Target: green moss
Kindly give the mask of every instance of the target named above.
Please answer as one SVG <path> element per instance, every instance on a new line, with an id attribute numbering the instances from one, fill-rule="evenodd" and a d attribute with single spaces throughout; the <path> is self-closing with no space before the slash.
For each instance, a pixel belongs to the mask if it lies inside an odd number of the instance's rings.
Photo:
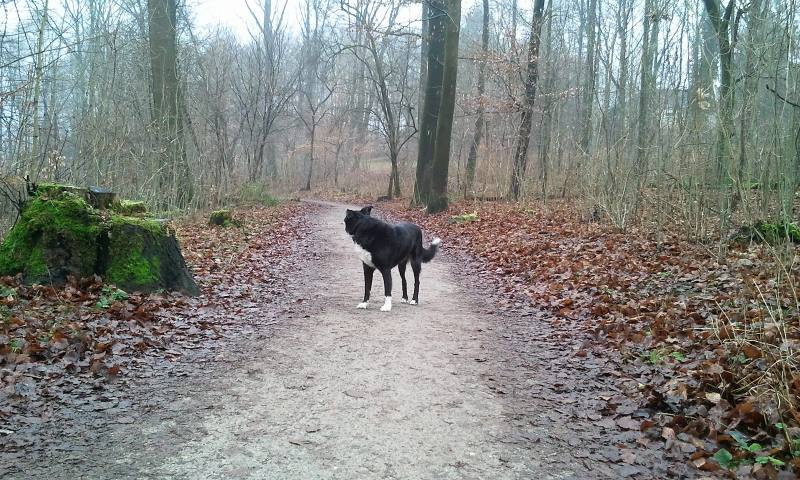
<path id="1" fill-rule="evenodd" d="M 79 187 L 68 185 L 48 183 L 40 183 L 36 185 L 36 195 L 39 196 L 51 198 L 57 197 L 64 193 L 70 193 L 75 195 L 79 195 L 86 190 Z"/>
<path id="2" fill-rule="evenodd" d="M 44 252 L 42 246 L 38 245 L 31 252 L 28 258 L 27 269 L 26 273 L 31 276 L 39 278 L 47 276 L 49 270 L 44 258 Z"/>
<path id="3" fill-rule="evenodd" d="M 128 216 L 146 214 L 148 210 L 145 203 L 142 201 L 133 201 L 131 200 L 123 199 L 116 202 L 112 205 L 112 210 L 122 215 Z"/>
<path id="4" fill-rule="evenodd" d="M 7 234 L 0 249 L 0 274 L 9 275 L 23 273 L 27 280 L 34 282 L 48 280 L 49 266 L 53 262 L 67 266 L 68 273 L 83 276 L 92 274 L 97 258 L 97 238 L 101 230 L 100 219 L 84 199 L 69 192 L 62 192 L 51 198 L 46 198 L 40 194 L 29 202 L 23 211 L 17 224 Z M 69 257 L 46 259 L 45 248 L 70 252 Z"/>
<path id="5" fill-rule="evenodd" d="M 106 280 L 118 285 L 134 289 L 152 285 L 158 283 L 160 279 L 161 263 L 159 258 L 146 256 L 144 250 L 144 240 L 142 235 L 151 234 L 158 236 L 164 235 L 163 224 L 153 220 L 128 217 L 114 216 L 110 226 L 108 247 L 110 262 L 105 273 Z M 142 227 L 145 232 L 131 228 L 132 225 Z"/>
<path id="6" fill-rule="evenodd" d="M 0 247 L 0 275 L 15 275 L 21 272 L 25 283 L 64 282 L 68 276 L 85 277 L 98 274 L 123 288 L 150 291 L 182 279 L 180 270 L 182 264 L 171 265 L 176 253 L 168 250 L 177 248 L 165 221 L 139 216 L 126 216 L 110 210 L 98 212 L 85 201 L 82 195 L 73 193 L 71 188 L 45 184 L 39 188 L 38 193 L 28 202 L 17 223 L 5 237 Z M 197 289 L 191 277 L 178 287 L 193 291 Z M 120 203 L 127 206 L 144 205 L 140 202 Z"/>
<path id="7" fill-rule="evenodd" d="M 239 222 L 235 221 L 232 217 L 232 214 L 230 210 L 218 210 L 212 212 L 209 217 L 209 224 L 212 225 L 222 226 L 225 227 L 238 226 Z"/>
<path id="8" fill-rule="evenodd" d="M 33 228 L 67 231 L 79 233 L 90 233 L 95 234 L 99 232 L 99 219 L 93 209 L 84 199 L 69 192 L 63 192 L 58 197 L 48 199 L 36 198 L 27 206 L 21 217 L 20 222 L 27 223 L 28 227 Z"/>
<path id="9" fill-rule="evenodd" d="M 112 215 L 109 221 L 112 231 L 124 225 L 136 225 L 156 235 L 163 235 L 166 233 L 165 224 L 163 221 L 155 219 L 120 215 Z"/>
<path id="10" fill-rule="evenodd" d="M 138 250 L 134 247 L 130 247 L 126 252 L 115 254 L 114 259 L 106 273 L 107 280 L 114 284 L 138 287 L 150 285 L 158 282 L 160 278 L 159 272 L 161 267 L 160 260 L 156 257 L 148 259 Z"/>

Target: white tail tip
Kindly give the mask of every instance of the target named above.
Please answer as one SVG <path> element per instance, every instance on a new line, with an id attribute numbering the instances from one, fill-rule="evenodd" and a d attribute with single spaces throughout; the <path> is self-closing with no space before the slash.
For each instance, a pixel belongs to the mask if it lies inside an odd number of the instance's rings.
<path id="1" fill-rule="evenodd" d="M 437 246 L 441 243 L 441 239 L 437 237 L 436 239 L 435 237 L 431 243 L 433 245 L 437 245 Z"/>

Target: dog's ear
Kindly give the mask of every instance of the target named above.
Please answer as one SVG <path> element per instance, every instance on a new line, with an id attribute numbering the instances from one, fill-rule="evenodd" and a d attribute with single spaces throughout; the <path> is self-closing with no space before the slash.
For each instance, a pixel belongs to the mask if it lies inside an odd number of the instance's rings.
<path id="1" fill-rule="evenodd" d="M 371 215 L 371 211 L 373 208 L 373 206 L 369 206 L 362 208 L 360 211 L 360 213 L 367 215 Z"/>

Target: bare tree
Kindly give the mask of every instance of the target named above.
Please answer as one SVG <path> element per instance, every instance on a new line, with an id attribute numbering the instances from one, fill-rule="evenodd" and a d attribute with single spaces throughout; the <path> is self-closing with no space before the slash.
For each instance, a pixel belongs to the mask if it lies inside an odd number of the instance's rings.
<path id="1" fill-rule="evenodd" d="M 286 111 L 296 91 L 297 71 L 286 58 L 287 51 L 285 25 L 285 15 L 286 3 L 278 5 L 269 0 L 264 0 L 261 4 L 246 4 L 255 28 L 249 32 L 253 42 L 236 56 L 237 66 L 230 74 L 235 75 L 231 85 L 241 115 L 241 125 L 244 135 L 245 156 L 247 163 L 247 177 L 249 182 L 256 182 L 264 178 L 275 180 L 277 176 L 276 154 L 271 136 L 278 120 Z"/>
<path id="2" fill-rule="evenodd" d="M 474 129 L 473 136 L 467 160 L 465 176 L 464 195 L 466 197 L 473 195 L 473 190 L 478 150 L 482 139 L 482 135 L 485 129 L 485 121 L 484 116 L 485 106 L 484 97 L 486 86 L 486 64 L 488 59 L 489 47 L 489 22 L 490 16 L 488 0 L 483 0 L 483 24 L 481 37 L 482 57 L 479 61 L 479 67 L 477 84 L 478 109 Z"/>
<path id="3" fill-rule="evenodd" d="M 522 184 L 527 166 L 528 147 L 532 125 L 533 107 L 535 100 L 538 80 L 539 52 L 541 41 L 541 34 L 544 11 L 544 0 L 536 0 L 534 4 L 534 11 L 528 51 L 527 74 L 525 84 L 525 94 L 522 107 L 521 120 L 517 137 L 513 165 L 513 169 L 510 182 L 509 196 L 514 199 L 519 199 Z"/>
<path id="4" fill-rule="evenodd" d="M 323 57 L 323 36 L 327 27 L 327 16 L 328 6 L 325 0 L 307 0 L 303 12 L 304 25 L 303 23 L 299 93 L 299 101 L 295 106 L 295 110 L 309 136 L 309 150 L 306 174 L 302 190 L 310 190 L 313 176 L 317 130 L 324 119 L 330 112 L 327 105 L 334 92 L 328 73 L 333 70 L 334 57 Z"/>
<path id="5" fill-rule="evenodd" d="M 413 137 L 417 130 L 411 115 L 407 116 L 403 113 L 410 111 L 413 99 L 408 92 L 410 76 L 407 67 L 411 44 L 405 43 L 405 56 L 395 57 L 400 61 L 395 64 L 391 61 L 392 40 L 398 43 L 405 32 L 396 26 L 397 17 L 400 11 L 401 3 L 391 3 L 387 6 L 381 2 L 365 1 L 353 6 L 343 1 L 339 4 L 348 17 L 358 35 L 345 48 L 352 52 L 365 69 L 379 106 L 376 116 L 380 123 L 380 132 L 384 139 L 388 148 L 391 168 L 386 196 L 390 198 L 400 196 L 399 154 L 404 145 Z M 406 118 L 411 119 L 411 123 L 403 122 Z"/>

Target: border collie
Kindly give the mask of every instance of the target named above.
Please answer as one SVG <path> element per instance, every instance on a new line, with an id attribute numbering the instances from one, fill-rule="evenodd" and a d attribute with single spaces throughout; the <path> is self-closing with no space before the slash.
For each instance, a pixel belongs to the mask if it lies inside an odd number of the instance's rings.
<path id="1" fill-rule="evenodd" d="M 385 302 L 380 311 L 390 311 L 392 307 L 392 299 L 391 295 L 392 285 L 391 269 L 397 266 L 402 280 L 402 302 L 417 305 L 419 300 L 419 279 L 422 263 L 426 263 L 434 258 L 441 240 L 435 237 L 428 249 L 423 248 L 421 229 L 415 224 L 404 222 L 395 225 L 389 224 L 371 216 L 372 206 L 367 206 L 358 211 L 347 209 L 344 222 L 346 232 L 351 236 L 363 265 L 365 288 L 363 302 L 358 304 L 357 308 L 367 308 L 371 290 L 374 271 L 377 269 L 382 274 L 385 293 Z M 414 290 L 411 302 L 408 301 L 407 286 L 405 270 L 409 261 L 414 274 Z"/>

